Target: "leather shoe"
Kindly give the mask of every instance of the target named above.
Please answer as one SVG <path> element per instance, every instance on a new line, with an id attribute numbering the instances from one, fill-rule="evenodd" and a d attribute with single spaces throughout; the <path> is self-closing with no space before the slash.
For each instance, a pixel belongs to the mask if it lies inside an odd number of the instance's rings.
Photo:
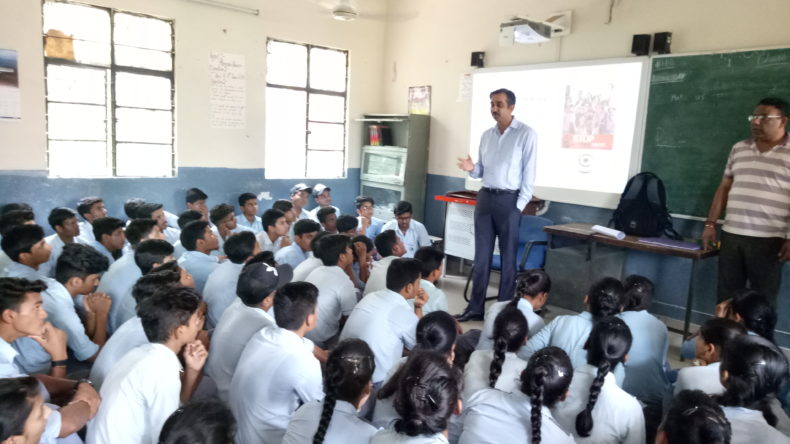
<path id="1" fill-rule="evenodd" d="M 475 321 L 483 321 L 484 319 L 483 314 L 477 313 L 472 312 L 468 310 L 460 314 L 455 315 L 456 320 L 460 322 Z"/>

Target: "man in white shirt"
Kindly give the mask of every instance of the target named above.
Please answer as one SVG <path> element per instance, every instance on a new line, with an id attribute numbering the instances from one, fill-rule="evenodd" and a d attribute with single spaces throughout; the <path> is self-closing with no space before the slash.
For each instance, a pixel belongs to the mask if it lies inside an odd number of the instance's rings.
<path id="1" fill-rule="evenodd" d="M 239 226 L 243 226 L 249 228 L 256 234 L 264 230 L 263 229 L 261 218 L 257 215 L 259 206 L 257 197 L 251 193 L 242 193 L 238 198 L 241 214 L 236 216 L 236 220 Z"/>
<path id="2" fill-rule="evenodd" d="M 292 271 L 288 265 L 281 265 L 276 268 L 260 262 L 246 265 L 242 270 L 235 288 L 236 298 L 222 315 L 212 335 L 212 350 L 207 363 L 206 372 L 216 384 L 218 397 L 224 402 L 228 402 L 231 382 L 243 350 L 252 336 L 263 328 L 276 325 L 275 319 L 271 311 L 274 301 L 275 292 L 284 285 L 291 281 Z"/>
<path id="3" fill-rule="evenodd" d="M 292 210 L 295 216 L 295 220 L 299 220 L 307 218 L 310 218 L 309 212 L 305 208 L 308 203 L 308 196 L 312 193 L 312 189 L 302 182 L 293 186 L 290 190 L 290 199 L 293 206 Z M 264 229 L 266 228 L 264 224 Z"/>
<path id="4" fill-rule="evenodd" d="M 275 260 L 280 264 L 288 264 L 295 270 L 301 263 L 309 258 L 309 254 L 312 250 L 311 245 L 313 239 L 321 231 L 321 226 L 315 221 L 308 219 L 302 219 L 294 224 L 294 242 L 290 245 L 282 248 L 275 253 Z"/>
<path id="5" fill-rule="evenodd" d="M 88 197 L 84 197 L 79 200 L 77 207 L 77 213 L 85 220 L 80 223 L 80 237 L 82 237 L 86 244 L 92 244 L 96 239 L 92 227 L 93 221 L 99 218 L 106 217 L 107 213 L 102 197 L 93 196 Z"/>
<path id="6" fill-rule="evenodd" d="M 212 230 L 217 238 L 218 242 L 218 251 L 220 255 L 225 255 L 224 248 L 225 241 L 230 235 L 244 231 L 254 232 L 250 228 L 243 226 L 237 224 L 234 207 L 228 204 L 223 203 L 212 207 L 209 214 L 210 220 L 214 226 Z"/>
<path id="7" fill-rule="evenodd" d="M 323 266 L 317 268 L 308 275 L 305 281 L 315 285 L 319 289 L 318 306 L 318 321 L 315 329 L 305 336 L 314 342 L 319 348 L 328 349 L 335 343 L 345 318 L 350 314 L 357 302 L 357 292 L 352 281 L 345 271 L 353 262 L 353 255 L 350 238 L 346 236 L 337 234 L 328 236 L 321 241 L 322 252 L 321 257 Z"/>
<path id="8" fill-rule="evenodd" d="M 340 209 L 332 205 L 331 188 L 319 183 L 312 188 L 312 195 L 317 206 L 308 213 L 310 218 L 316 221 L 320 222 L 318 219 L 318 211 L 321 209 L 330 207 L 335 209 L 336 216 L 341 214 Z"/>
<path id="9" fill-rule="evenodd" d="M 77 219 L 77 213 L 69 208 L 61 207 L 52 209 L 48 217 L 48 223 L 56 233 L 44 238 L 51 248 L 50 259 L 45 263 L 40 265 L 39 272 L 46 277 L 54 277 L 55 265 L 64 245 L 75 242 L 84 243 L 84 240 L 80 237 L 80 228 Z"/>
<path id="10" fill-rule="evenodd" d="M 399 201 L 395 208 L 394 212 L 396 219 L 388 222 L 382 227 L 382 231 L 389 230 L 394 230 L 405 246 L 406 252 L 402 257 L 413 257 L 419 247 L 431 246 L 430 238 L 424 225 L 412 218 L 413 211 L 411 203 L 404 201 Z"/>
<path id="11" fill-rule="evenodd" d="M 180 231 L 179 229 L 168 226 L 168 222 L 162 203 L 144 203 L 138 207 L 136 212 L 138 220 L 140 218 L 151 219 L 155 221 L 159 230 L 163 235 L 165 240 L 169 242 L 171 245 L 176 243 L 180 237 Z"/>
<path id="12" fill-rule="evenodd" d="M 202 343 L 196 339 L 203 326 L 204 317 L 200 307 L 200 296 L 191 288 L 168 288 L 160 291 L 142 302 L 138 311 L 145 333 L 151 343 L 142 345 L 126 354 L 109 373 L 101 389 L 102 403 L 96 416 L 88 428 L 86 444 L 121 443 L 157 443 L 163 423 L 181 404 L 189 401 L 201 375 L 208 353 Z M 182 354 L 186 368 L 182 380 L 181 375 L 182 369 L 178 354 Z"/>
<path id="13" fill-rule="evenodd" d="M 218 265 L 218 258 L 209 254 L 218 248 L 218 241 L 208 223 L 201 220 L 197 220 L 189 223 L 183 227 L 180 237 L 181 244 L 187 250 L 178 260 L 179 265 L 183 267 L 192 275 L 195 282 L 195 288 L 201 295 L 209 275 Z"/>
<path id="14" fill-rule="evenodd" d="M 203 292 L 203 298 L 208 306 L 206 324 L 209 329 L 216 326 L 225 310 L 236 298 L 236 289 L 239 276 L 246 262 L 251 258 L 261 252 L 254 235 L 250 230 L 241 233 L 233 234 L 226 239 L 225 248 L 228 259 L 215 268 L 208 277 Z"/>
<path id="15" fill-rule="evenodd" d="M 262 216 L 262 223 L 264 230 L 256 236 L 261 247 L 262 251 L 271 251 L 276 254 L 278 250 L 291 244 L 291 240 L 287 233 L 289 228 L 284 215 L 281 211 L 274 209 L 269 209 L 264 212 Z"/>
<path id="16" fill-rule="evenodd" d="M 426 296 L 419 283 L 421 270 L 419 261 L 412 259 L 398 259 L 393 261 L 387 272 L 387 288 L 370 294 L 362 299 L 353 310 L 346 323 L 340 336 L 340 340 L 348 338 L 358 338 L 368 342 L 374 354 L 376 364 L 372 380 L 374 386 L 381 384 L 389 372 L 399 361 L 403 355 L 404 349 L 411 350 L 416 343 L 416 326 L 422 316 L 422 307 L 426 301 Z M 414 298 L 414 309 L 406 301 Z"/>
<path id="17" fill-rule="evenodd" d="M 112 217 L 104 217 L 93 220 L 92 224 L 92 228 L 95 239 L 91 245 L 94 248 L 106 257 L 110 264 L 121 257 L 126 240 L 124 231 L 125 225 L 122 220 Z"/>
<path id="18" fill-rule="evenodd" d="M 303 337 L 316 327 L 318 289 L 312 284 L 304 282 L 294 282 L 285 285 L 275 294 L 274 303 L 276 326 L 267 327 L 254 334 L 242 352 L 230 388 L 230 407 L 238 423 L 237 441 L 241 443 L 276 443 L 281 442 L 291 416 L 298 406 L 311 401 L 322 399 L 324 395 L 320 364 L 313 354 L 313 342 Z"/>
<path id="19" fill-rule="evenodd" d="M 378 252 L 383 257 L 378 261 L 374 262 L 369 278 L 365 286 L 364 295 L 381 290 L 386 288 L 386 280 L 388 267 L 392 261 L 405 255 L 406 250 L 401 239 L 395 234 L 394 230 L 385 230 L 376 237 L 374 243 Z"/>

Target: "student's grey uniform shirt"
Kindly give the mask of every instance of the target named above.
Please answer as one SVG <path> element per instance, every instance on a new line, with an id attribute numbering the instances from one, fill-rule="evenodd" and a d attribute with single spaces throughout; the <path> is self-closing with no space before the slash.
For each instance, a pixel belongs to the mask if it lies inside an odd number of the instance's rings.
<path id="1" fill-rule="evenodd" d="M 422 307 L 423 315 L 436 311 L 443 311 L 448 312 L 449 309 L 446 295 L 443 291 L 439 289 L 432 283 L 424 279 L 420 279 L 420 286 L 425 292 L 429 298 L 425 305 Z M 413 305 L 413 300 L 410 300 L 410 305 Z"/>
<path id="2" fill-rule="evenodd" d="M 270 251 L 275 254 L 282 248 L 281 244 L 284 237 L 283 235 L 272 241 L 266 231 L 261 231 L 256 237 L 262 251 Z"/>
<path id="3" fill-rule="evenodd" d="M 537 351 L 548 346 L 556 346 L 564 350 L 570 358 L 574 368 L 587 364 L 587 354 L 584 346 L 592 330 L 593 320 L 591 313 L 585 311 L 576 315 L 562 315 L 558 316 L 527 341 L 526 346 L 521 348 L 518 353 L 519 357 L 526 361 Z"/>
<path id="4" fill-rule="evenodd" d="M 276 252 L 274 257 L 276 262 L 279 264 L 289 264 L 294 270 L 303 262 L 309 258 L 308 252 L 303 251 L 301 247 L 294 242 L 290 245 L 282 248 Z"/>
<path id="5" fill-rule="evenodd" d="M 654 405 L 661 405 L 670 388 L 670 384 L 665 371 L 668 347 L 668 333 L 666 325 L 645 310 L 639 311 L 625 311 L 618 315 L 627 325 L 632 333 L 633 339 L 625 367 L 625 377 L 622 388 L 642 402 Z"/>
<path id="6" fill-rule="evenodd" d="M 448 440 L 441 432 L 433 435 L 420 435 L 415 437 L 397 433 L 392 426 L 378 431 L 370 440 L 370 444 L 449 444 Z"/>
<path id="7" fill-rule="evenodd" d="M 237 299 L 236 293 L 236 289 L 240 274 L 245 264 L 237 264 L 227 260 L 216 267 L 208 277 L 203 292 L 203 299 L 208 306 L 208 310 L 206 318 L 207 329 L 214 328 L 217 324 L 223 313 L 232 302 Z"/>
<path id="8" fill-rule="evenodd" d="M 65 244 L 61 238 L 56 234 L 54 234 L 49 236 L 45 237 L 45 241 L 50 245 L 51 249 L 50 258 L 46 263 L 39 265 L 39 271 L 43 276 L 54 278 L 57 261 L 62 252 L 63 248 Z M 72 242 L 86 245 L 81 237 L 75 237 Z M 0 263 L 0 272 L 4 266 Z"/>
<path id="9" fill-rule="evenodd" d="M 478 350 L 472 353 L 464 369 L 463 399 L 468 399 L 477 392 L 484 389 L 489 388 L 489 382 L 490 368 L 494 353 L 493 350 Z M 509 393 L 520 390 L 520 378 L 521 372 L 527 367 L 527 362 L 521 359 L 514 353 L 506 352 L 504 361 L 501 367 L 501 373 L 494 387 L 502 392 Z"/>
<path id="10" fill-rule="evenodd" d="M 365 286 L 364 295 L 367 295 L 371 293 L 386 289 L 386 276 L 388 268 L 392 261 L 400 258 L 392 255 L 383 258 L 373 263 L 368 280 Z"/>
<path id="11" fill-rule="evenodd" d="M 114 263 L 110 267 L 107 272 L 102 275 L 100 283 L 96 291 L 105 293 L 112 298 L 112 303 L 108 319 L 107 325 L 109 333 L 113 334 L 123 323 L 120 315 L 124 298 L 131 295 L 130 291 L 142 274 L 142 272 L 134 260 L 133 253 L 124 255 Z"/>
<path id="12" fill-rule="evenodd" d="M 493 350 L 494 344 L 492 337 L 496 318 L 501 312 L 511 301 L 500 301 L 491 305 L 485 315 L 483 328 L 477 345 L 476 350 Z M 533 307 L 529 301 L 521 297 L 517 304 L 517 308 L 523 313 L 527 321 L 528 329 L 528 337 L 532 338 L 545 326 L 545 322 L 538 314 L 534 312 Z"/>
<path id="13" fill-rule="evenodd" d="M 212 271 L 219 265 L 218 258 L 214 256 L 210 256 L 198 251 L 186 251 L 178 260 L 178 264 L 189 272 L 192 276 L 195 283 L 195 289 L 202 294 L 204 288 L 208 278 Z"/>
<path id="14" fill-rule="evenodd" d="M 790 443 L 790 438 L 768 424 L 761 411 L 749 409 L 741 407 L 728 407 L 722 406 L 722 410 L 730 423 L 732 432 L 731 439 L 731 444 L 785 444 Z"/>
<path id="15" fill-rule="evenodd" d="M 110 372 L 125 355 L 132 350 L 140 346 L 149 342 L 139 317 L 135 316 L 120 326 L 104 345 L 101 350 L 91 369 L 90 375 L 90 379 L 97 391 L 100 390 L 105 379 Z"/>
<path id="16" fill-rule="evenodd" d="M 250 222 L 244 214 L 236 215 L 236 221 L 238 226 L 242 226 L 250 229 L 256 234 L 263 231 L 262 223 L 262 219 L 258 216 L 254 216 L 253 222 Z"/>
<path id="17" fill-rule="evenodd" d="M 79 237 L 82 238 L 83 242 L 87 245 L 92 245 L 96 241 L 95 236 L 93 232 L 92 224 L 88 222 L 83 220 L 78 223 L 80 229 L 80 233 Z"/>
<path id="18" fill-rule="evenodd" d="M 339 333 L 341 318 L 350 314 L 357 302 L 357 291 L 346 273 L 338 266 L 321 266 L 312 271 L 304 281 L 315 284 L 319 291 L 317 307 L 318 318 L 316 327 L 305 336 L 322 348 L 327 348 L 326 343 Z"/>
<path id="19" fill-rule="evenodd" d="M 399 229 L 397 220 L 392 220 L 384 224 L 385 225 L 381 228 L 381 232 L 391 229 L 395 231 L 398 236 L 403 242 L 407 252 L 402 256 L 405 258 L 412 258 L 416 252 L 420 247 L 429 246 L 431 245 L 430 237 L 425 226 L 421 223 L 412 219 L 406 233 L 404 233 Z"/>
<path id="20" fill-rule="evenodd" d="M 323 441 L 326 444 L 368 444 L 372 435 L 376 433 L 377 429 L 357 416 L 357 411 L 353 404 L 337 399 L 331 420 Z M 313 438 L 318 428 L 323 408 L 323 401 L 312 401 L 303 405 L 293 414 L 282 443 L 287 444 L 309 444 L 313 442 Z"/>
<path id="21" fill-rule="evenodd" d="M 709 395 L 717 395 L 722 394 L 726 390 L 720 381 L 720 361 L 703 366 L 694 366 L 682 368 L 679 370 L 673 393 L 676 395 L 681 391 L 686 390 L 700 390 Z"/>
<path id="22" fill-rule="evenodd" d="M 311 272 L 317 268 L 324 265 L 320 259 L 313 256 L 314 257 L 310 257 L 298 265 L 294 270 L 292 282 L 304 281 Z"/>
<path id="23" fill-rule="evenodd" d="M 115 261 L 115 259 L 112 254 L 104 245 L 99 242 L 94 240 L 90 245 L 103 255 L 108 259 L 110 265 L 112 265 Z"/>

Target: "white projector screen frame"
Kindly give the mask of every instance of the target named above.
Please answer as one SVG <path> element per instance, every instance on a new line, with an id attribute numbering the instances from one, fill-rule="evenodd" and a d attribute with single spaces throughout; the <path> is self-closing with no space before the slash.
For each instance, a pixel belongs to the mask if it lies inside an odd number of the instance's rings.
<path id="1" fill-rule="evenodd" d="M 545 200 L 605 208 L 616 208 L 627 179 L 640 171 L 650 71 L 649 57 L 623 58 L 476 69 L 472 81 L 469 153 L 476 162 L 479 152 L 480 135 L 496 123 L 490 115 L 489 92 L 499 88 L 508 88 L 516 94 L 515 117 L 535 129 L 538 137 L 538 168 L 533 195 Z M 466 177 L 466 189 L 479 189 L 482 181 Z"/>

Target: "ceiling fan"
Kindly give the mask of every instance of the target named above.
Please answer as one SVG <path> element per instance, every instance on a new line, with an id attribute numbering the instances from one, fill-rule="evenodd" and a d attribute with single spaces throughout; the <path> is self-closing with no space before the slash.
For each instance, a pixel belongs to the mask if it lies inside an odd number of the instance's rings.
<path id="1" fill-rule="evenodd" d="M 411 19 L 417 16 L 416 11 L 409 11 L 405 13 L 396 14 L 380 13 L 378 14 L 369 12 L 357 6 L 358 1 L 354 0 L 309 0 L 318 5 L 323 9 L 328 12 L 330 16 L 336 20 L 348 22 L 358 19 L 364 19 L 404 21 Z"/>

